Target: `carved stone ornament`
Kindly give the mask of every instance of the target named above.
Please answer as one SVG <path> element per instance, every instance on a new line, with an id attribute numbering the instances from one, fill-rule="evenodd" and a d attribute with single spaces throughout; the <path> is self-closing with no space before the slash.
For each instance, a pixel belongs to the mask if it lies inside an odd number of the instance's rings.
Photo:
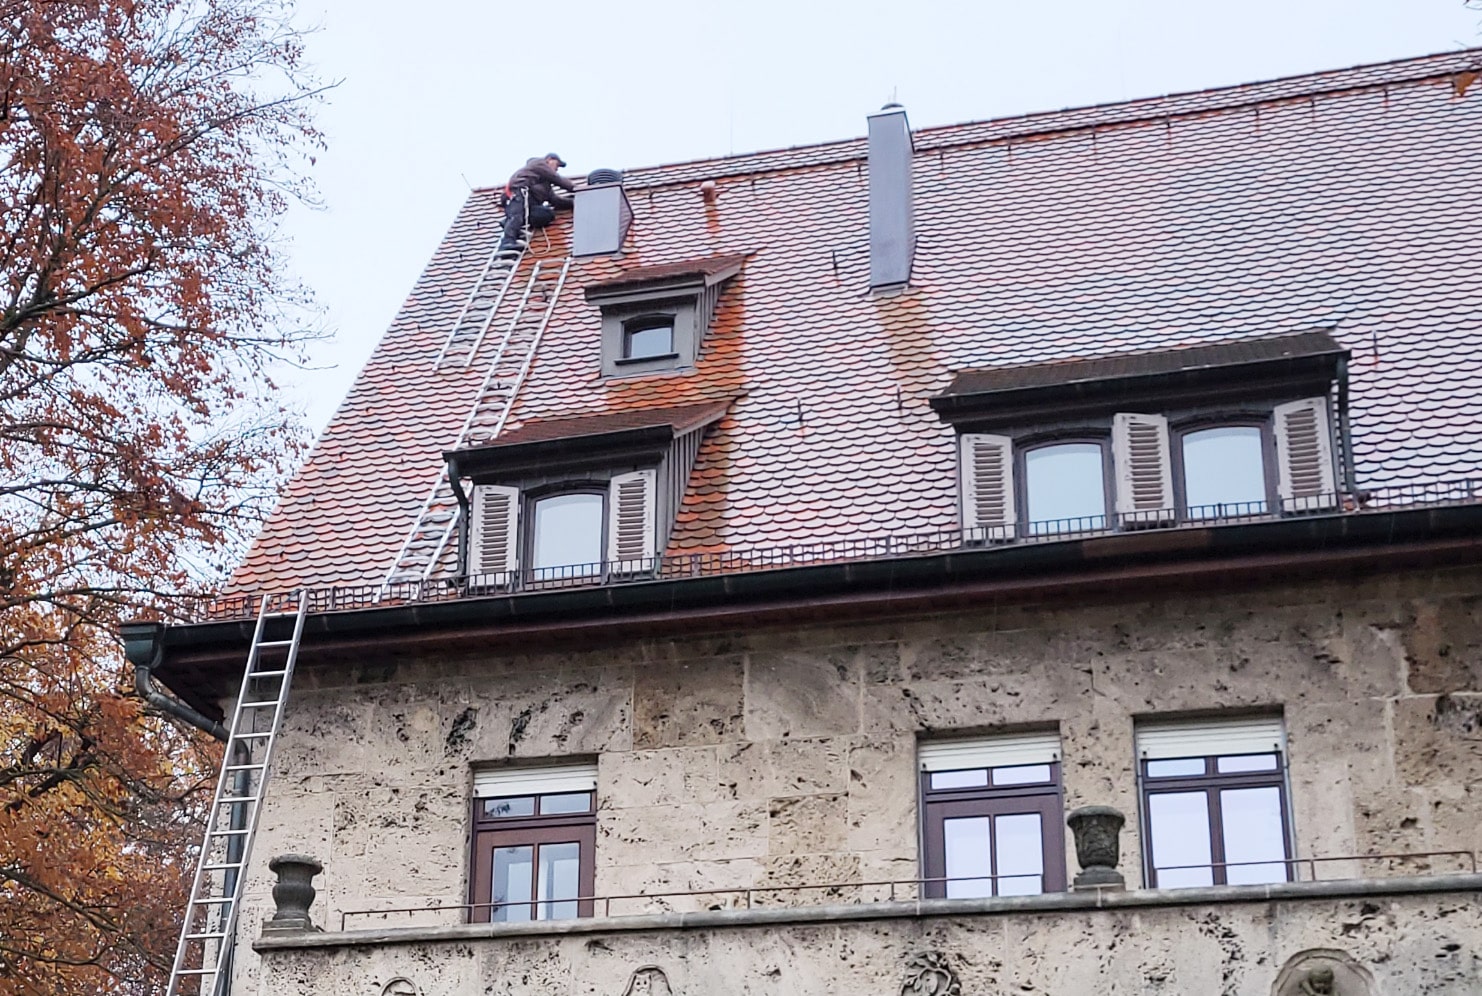
<path id="1" fill-rule="evenodd" d="M 381 996 L 422 996 L 420 989 L 410 980 L 404 977 L 398 977 L 391 980 L 380 990 Z"/>
<path id="2" fill-rule="evenodd" d="M 1074 836 L 1077 858 L 1082 870 L 1073 880 L 1073 888 L 1080 889 L 1101 887 L 1120 888 L 1125 886 L 1124 878 L 1116 869 L 1120 855 L 1119 836 L 1125 821 L 1124 815 L 1116 808 L 1104 806 L 1087 806 L 1076 809 L 1068 815 L 1067 822 Z"/>
<path id="3" fill-rule="evenodd" d="M 1373 996 L 1377 991 L 1371 974 L 1344 952 L 1330 949 L 1312 949 L 1295 955 L 1283 966 L 1272 988 L 1272 996 Z"/>
<path id="4" fill-rule="evenodd" d="M 664 971 L 656 965 L 641 966 L 633 972 L 623 996 L 672 996 L 672 989 Z"/>
<path id="5" fill-rule="evenodd" d="M 912 955 L 906 962 L 905 977 L 901 989 L 901 996 L 961 996 L 961 985 L 955 972 L 951 967 L 945 955 L 937 951 L 924 951 Z"/>

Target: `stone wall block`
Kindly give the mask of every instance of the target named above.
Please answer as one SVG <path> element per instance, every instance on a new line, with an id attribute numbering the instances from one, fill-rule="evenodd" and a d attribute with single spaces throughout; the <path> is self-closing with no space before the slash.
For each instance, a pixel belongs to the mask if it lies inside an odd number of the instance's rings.
<path id="1" fill-rule="evenodd" d="M 862 672 L 855 647 L 832 647 L 815 652 L 753 653 L 748 658 L 745 693 L 745 737 L 753 741 L 856 733 L 860 724 L 859 688 Z"/>
<path id="2" fill-rule="evenodd" d="M 635 678 L 633 712 L 633 748 L 640 749 L 711 744 L 740 740 L 744 711 L 744 669 L 741 657 L 705 661 L 694 661 L 638 671 Z"/>
<path id="3" fill-rule="evenodd" d="M 760 801 L 618 809 L 599 813 L 597 829 L 597 848 L 600 863 L 631 864 L 685 860 L 721 860 L 742 857 L 758 857 L 767 854 L 767 804 Z"/>
<path id="4" fill-rule="evenodd" d="M 721 800 L 716 747 L 707 746 L 607 752 L 599 755 L 598 806 L 604 809 L 706 803 Z"/>
<path id="5" fill-rule="evenodd" d="M 369 708 L 361 701 L 336 692 L 307 692 L 300 695 L 291 690 L 274 752 L 274 776 L 299 777 L 310 774 L 367 771 L 366 752 L 380 736 L 372 737 L 368 722 Z"/>
<path id="6" fill-rule="evenodd" d="M 843 795 L 782 796 L 771 800 L 768 809 L 768 856 L 777 856 L 842 852 L 846 850 L 849 833 L 848 816 L 848 797 Z"/>
<path id="7" fill-rule="evenodd" d="M 1407 657 L 1409 690 L 1420 695 L 1463 691 L 1482 692 L 1482 597 L 1416 600 L 1412 605 L 1412 611 L 1401 632 L 1404 651 Z"/>
<path id="8" fill-rule="evenodd" d="M 766 800 L 781 796 L 846 793 L 849 789 L 848 754 L 856 738 L 811 738 L 730 745 L 719 748 L 716 755 L 722 796 L 740 800 Z"/>
<path id="9" fill-rule="evenodd" d="M 898 734 L 888 738 L 873 739 L 853 746 L 847 756 L 849 781 L 847 850 L 857 852 L 882 852 L 912 859 L 916 858 L 920 784 L 916 764 L 915 737 Z"/>

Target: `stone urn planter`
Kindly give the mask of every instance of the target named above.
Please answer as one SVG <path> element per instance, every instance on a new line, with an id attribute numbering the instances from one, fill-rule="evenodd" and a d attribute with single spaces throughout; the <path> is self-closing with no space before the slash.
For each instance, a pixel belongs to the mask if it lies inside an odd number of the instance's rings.
<path id="1" fill-rule="evenodd" d="M 322 864 L 313 857 L 295 854 L 275 856 L 269 863 L 269 869 L 277 875 L 277 881 L 271 892 L 276 905 L 276 912 L 264 925 L 264 930 L 281 931 L 307 931 L 315 929 L 309 916 L 309 909 L 316 895 L 311 879 L 323 870 Z"/>
<path id="2" fill-rule="evenodd" d="M 1125 879 L 1116 869 L 1120 857 L 1119 835 L 1125 821 L 1124 815 L 1116 808 L 1104 806 L 1086 806 L 1072 811 L 1066 821 L 1074 836 L 1077 858 L 1082 870 L 1074 878 L 1072 888 L 1076 890 L 1088 889 L 1125 888 Z"/>

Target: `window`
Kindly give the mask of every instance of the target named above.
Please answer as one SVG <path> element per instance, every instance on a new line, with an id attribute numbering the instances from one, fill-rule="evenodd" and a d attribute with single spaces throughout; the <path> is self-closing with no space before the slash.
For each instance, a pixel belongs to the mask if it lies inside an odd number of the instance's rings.
<path id="1" fill-rule="evenodd" d="M 600 573 L 604 556 L 605 496 L 598 491 L 556 494 L 536 499 L 533 504 L 530 563 L 536 580 L 549 580 Z"/>
<path id="2" fill-rule="evenodd" d="M 1181 436 L 1181 459 L 1184 514 L 1190 519 L 1223 518 L 1265 514 L 1269 509 L 1267 461 L 1265 457 L 1266 435 L 1262 425 L 1223 425 L 1186 431 Z"/>
<path id="3" fill-rule="evenodd" d="M 1067 442 L 1035 447 L 1024 452 L 1024 470 L 1028 532 L 1034 534 L 1096 530 L 1106 526 L 1106 484 L 1103 445 L 1098 442 Z"/>
<path id="4" fill-rule="evenodd" d="M 619 362 L 675 356 L 674 343 L 675 321 L 674 315 L 649 315 L 627 320 L 623 324 L 622 354 Z"/>
<path id="5" fill-rule="evenodd" d="M 1033 734 L 977 740 L 923 744 L 920 748 L 925 894 L 929 898 L 962 898 L 1001 895 L 1030 895 L 1065 889 L 1064 845 L 1058 735 Z"/>
<path id="6" fill-rule="evenodd" d="M 1286 791 L 1282 727 L 1280 720 L 1271 718 L 1210 723 L 1143 725 L 1137 731 L 1148 881 L 1153 888 L 1172 888 L 1281 882 L 1289 880 L 1290 835 Z"/>
<path id="7" fill-rule="evenodd" d="M 591 899 L 595 877 L 595 765 L 570 765 L 539 769 L 498 769 L 476 772 L 473 805 L 474 844 L 470 881 L 473 922 L 513 922 L 593 916 Z"/>

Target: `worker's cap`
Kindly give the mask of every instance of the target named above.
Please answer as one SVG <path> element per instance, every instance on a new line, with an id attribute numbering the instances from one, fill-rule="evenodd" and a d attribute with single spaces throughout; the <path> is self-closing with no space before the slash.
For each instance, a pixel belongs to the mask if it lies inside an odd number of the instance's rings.
<path id="1" fill-rule="evenodd" d="M 563 168 L 567 166 L 567 164 L 557 153 L 549 153 L 543 158 L 548 159 L 555 159 L 559 167 Z"/>

